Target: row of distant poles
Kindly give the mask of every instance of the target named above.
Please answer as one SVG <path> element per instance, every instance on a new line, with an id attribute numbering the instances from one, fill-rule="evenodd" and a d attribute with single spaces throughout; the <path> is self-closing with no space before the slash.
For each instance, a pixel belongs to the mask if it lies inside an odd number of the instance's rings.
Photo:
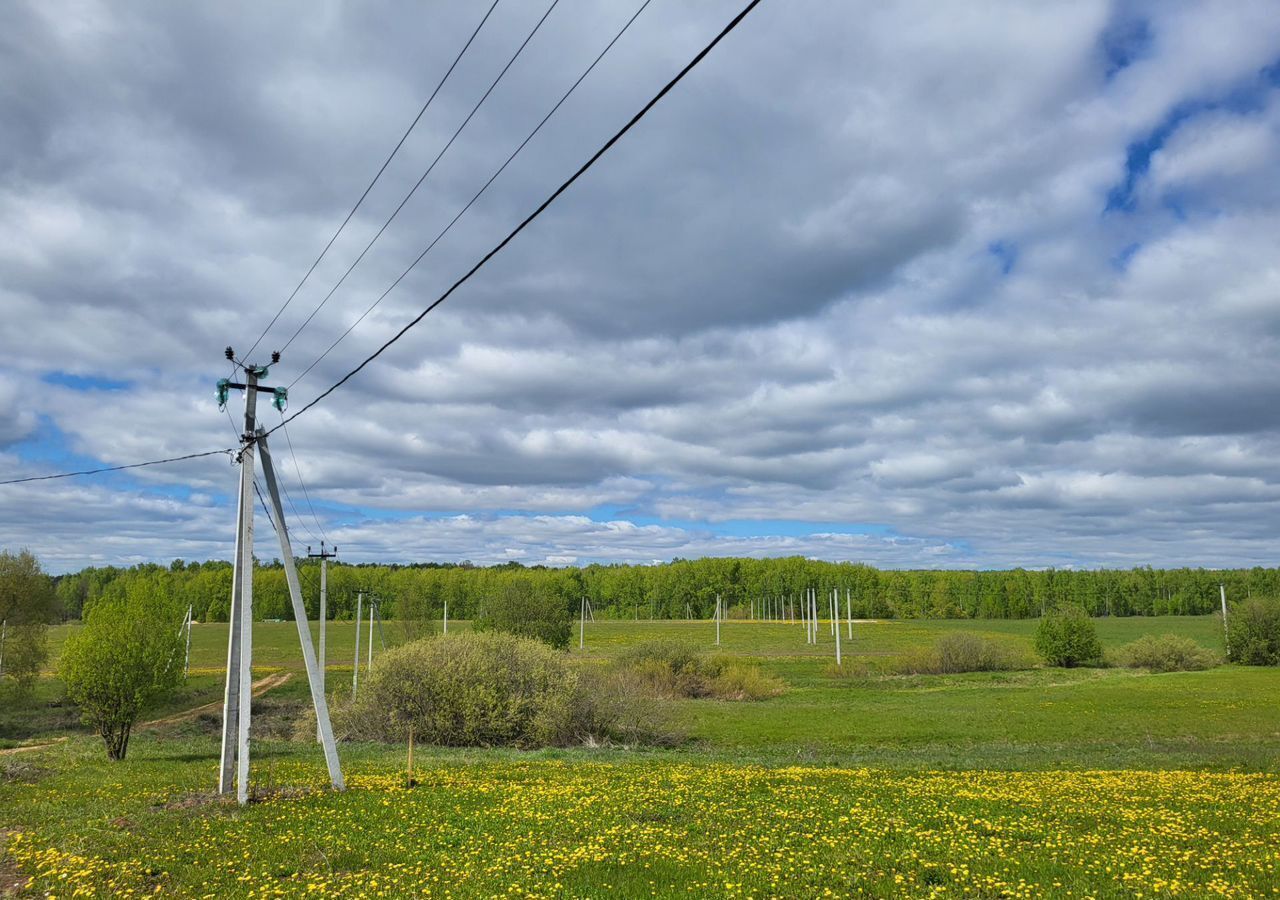
<path id="1" fill-rule="evenodd" d="M 748 607 L 749 621 L 780 622 L 791 624 L 800 623 L 804 629 L 807 644 L 817 645 L 821 618 L 819 610 L 819 596 L 816 588 L 807 588 L 798 602 L 793 596 L 764 598 L 758 601 L 752 600 Z M 843 613 L 846 623 L 848 640 L 853 638 L 853 620 L 850 590 L 846 588 L 842 603 L 839 589 L 833 588 L 827 602 L 827 618 L 835 646 L 835 659 L 838 666 L 842 661 L 842 647 L 840 621 Z M 580 600 L 579 650 L 585 650 L 586 623 L 595 621 L 590 599 L 584 596 Z M 715 646 L 721 646 L 722 623 L 726 620 L 726 609 L 722 596 L 717 593 L 712 615 L 715 626 Z M 691 604 L 685 603 L 686 620 L 693 620 Z"/>

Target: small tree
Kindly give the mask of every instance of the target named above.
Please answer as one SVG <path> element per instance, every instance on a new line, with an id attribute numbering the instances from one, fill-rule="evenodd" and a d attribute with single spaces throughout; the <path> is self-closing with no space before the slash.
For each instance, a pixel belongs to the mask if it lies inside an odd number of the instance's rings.
<path id="1" fill-rule="evenodd" d="M 93 726 L 104 739 L 109 759 L 122 760 L 126 756 L 131 730 L 142 707 L 174 688 L 182 678 L 180 625 L 183 610 L 165 591 L 163 583 L 154 577 L 132 579 L 123 590 L 109 593 L 95 603 L 81 631 L 68 639 L 60 664 L 60 673 L 66 685 L 69 698 L 80 706 L 84 721 Z"/>
<path id="2" fill-rule="evenodd" d="M 0 677 L 14 678 L 22 691 L 28 690 L 48 658 L 46 641 L 48 624 L 56 615 L 57 597 L 51 580 L 42 570 L 36 557 L 26 549 L 16 554 L 5 551 L 0 552 L 0 623 Z"/>
<path id="3" fill-rule="evenodd" d="M 1232 605 L 1228 618 L 1227 639 L 1227 654 L 1230 661 L 1248 665 L 1280 665 L 1280 600 L 1273 598 L 1250 598 Z"/>
<path id="4" fill-rule="evenodd" d="M 502 586 L 496 595 L 488 599 L 474 624 L 476 631 L 498 631 L 536 639 L 561 649 L 568 647 L 572 628 L 567 604 L 564 598 L 548 584 L 525 577 L 512 578 Z"/>
<path id="5" fill-rule="evenodd" d="M 1052 612 L 1041 619 L 1036 631 L 1034 641 L 1035 650 L 1049 665 L 1068 667 L 1095 664 L 1102 660 L 1102 648 L 1094 623 L 1080 606 L 1068 605 Z"/>

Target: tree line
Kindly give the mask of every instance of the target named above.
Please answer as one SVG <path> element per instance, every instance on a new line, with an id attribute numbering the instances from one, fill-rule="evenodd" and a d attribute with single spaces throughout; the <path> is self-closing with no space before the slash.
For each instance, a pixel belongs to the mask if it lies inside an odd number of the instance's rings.
<path id="1" fill-rule="evenodd" d="M 558 596 L 575 617 L 582 597 L 588 598 L 597 618 L 710 618 L 719 595 L 732 618 L 784 611 L 809 588 L 817 589 L 822 604 L 833 588 L 848 596 L 854 617 L 872 618 L 1031 618 L 1064 604 L 1080 606 L 1092 616 L 1198 615 L 1219 609 L 1219 585 L 1224 584 L 1230 602 L 1253 596 L 1280 596 L 1280 568 L 1213 570 L 1196 568 L 1103 570 L 880 570 L 867 565 L 790 557 L 768 559 L 734 558 L 679 559 L 660 565 L 592 565 L 566 568 L 528 567 L 513 562 L 487 568 L 462 564 L 356 565 L 329 563 L 328 608 L 331 619 L 353 619 L 358 592 L 379 596 L 384 619 L 439 619 L 447 602 L 450 618 L 471 619 L 483 615 L 486 603 L 517 580 L 530 581 L 540 592 Z M 198 621 L 226 621 L 230 605 L 232 566 L 226 561 L 193 562 L 175 561 L 170 566 L 94 567 L 52 579 L 62 618 L 77 619 L 101 597 L 124 591 L 134 578 L 159 579 L 183 606 L 190 604 Z M 254 612 L 262 619 L 290 619 L 292 613 L 282 564 L 257 562 L 254 581 Z M 319 564 L 304 558 L 297 560 L 308 616 L 318 616 Z"/>

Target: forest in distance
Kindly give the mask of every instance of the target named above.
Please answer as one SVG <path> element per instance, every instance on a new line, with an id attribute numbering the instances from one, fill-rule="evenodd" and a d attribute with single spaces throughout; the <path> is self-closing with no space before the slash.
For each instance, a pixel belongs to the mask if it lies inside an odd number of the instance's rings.
<path id="1" fill-rule="evenodd" d="M 582 596 L 588 598 L 597 618 L 710 618 L 720 595 L 730 618 L 758 617 L 812 587 L 824 598 L 833 588 L 848 596 L 853 616 L 860 618 L 1031 618 L 1059 605 L 1074 604 L 1097 616 L 1205 615 L 1220 609 L 1219 584 L 1232 602 L 1251 596 L 1280 596 L 1280 569 L 1257 567 L 1248 569 L 1154 568 L 1079 570 L 882 570 L 863 564 L 785 557 L 680 559 L 657 565 L 598 564 L 566 568 L 527 567 L 515 562 L 482 568 L 469 563 L 363 564 L 329 563 L 327 577 L 329 619 L 353 619 L 359 591 L 377 595 L 383 618 L 439 619 L 447 601 L 450 618 L 471 619 L 512 579 L 534 580 L 540 590 L 559 594 L 575 616 Z M 187 562 L 176 559 L 171 565 L 143 564 L 131 567 L 94 567 L 54 577 L 62 618 L 77 619 L 105 592 L 122 589 L 132 579 L 152 579 L 167 593 L 191 605 L 197 622 L 227 621 L 233 569 L 228 561 Z M 254 581 L 254 614 L 261 619 L 291 619 L 292 615 L 283 565 L 276 560 L 256 565 Z M 319 615 L 319 563 L 302 557 L 297 561 L 308 617 Z"/>

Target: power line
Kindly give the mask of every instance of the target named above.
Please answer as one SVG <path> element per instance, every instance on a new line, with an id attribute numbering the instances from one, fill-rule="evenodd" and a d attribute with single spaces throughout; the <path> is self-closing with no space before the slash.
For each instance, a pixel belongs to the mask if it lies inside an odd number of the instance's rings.
<path id="1" fill-rule="evenodd" d="M 337 291 L 413 196 L 497 86 L 557 5 L 560 0 L 552 0 L 550 5 L 483 95 L 414 185 L 364 248 L 326 295 L 295 331 L 281 349 L 286 350 Z"/>
<path id="2" fill-rule="evenodd" d="M 434 301 L 356 367 L 319 395 L 272 429 L 268 434 L 292 421 L 320 402 L 373 361 L 449 297 L 481 269 L 486 263 L 500 252 L 586 172 L 633 127 L 727 36 L 761 1 L 750 0 L 744 8 L 688 63 L 665 85 L 617 132 L 546 199 L 505 237 Z M 410 272 L 425 255 L 425 251 L 392 283 L 391 290 Z"/>
<path id="3" fill-rule="evenodd" d="M 457 56 L 377 172 L 326 245 L 250 349 L 246 357 L 253 352 L 299 292 L 359 208 L 423 116 L 481 30 L 500 0 L 495 0 L 470 36 Z"/>
<path id="4" fill-rule="evenodd" d="M 327 540 L 324 530 L 316 514 L 303 478 L 287 427 L 283 429 L 293 461 L 299 484 L 301 487 L 312 518 L 318 529 L 322 539 Z M 280 412 L 281 417 L 283 425 L 283 412 Z M 310 535 L 310 529 L 306 529 Z"/>
<path id="5" fill-rule="evenodd" d="M 618 41 L 649 4 L 652 0 L 645 0 L 642 4 L 536 126 L 516 148 L 504 162 L 429 244 L 422 255 L 429 253 L 502 173 L 532 139 L 550 119 Z M 377 298 L 326 350 L 289 384 L 290 390 L 317 365 L 369 315 L 394 288 L 395 284 Z"/>
<path id="6" fill-rule="evenodd" d="M 124 465 L 60 473 L 41 476 L 34 476 L 0 481 L 0 485 L 7 485 L 57 479 L 125 470 L 172 463 L 221 454 L 235 454 L 234 448 L 220 449 Z"/>

